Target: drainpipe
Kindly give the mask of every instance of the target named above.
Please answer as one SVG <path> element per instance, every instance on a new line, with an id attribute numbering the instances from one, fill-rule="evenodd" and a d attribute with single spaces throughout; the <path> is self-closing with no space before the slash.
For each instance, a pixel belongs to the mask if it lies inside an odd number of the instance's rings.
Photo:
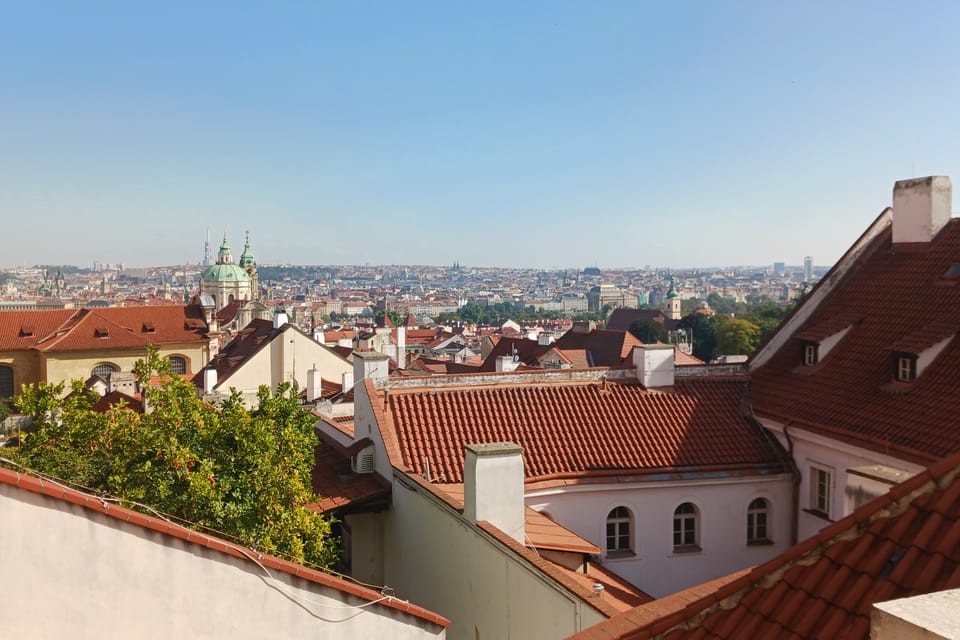
<path id="1" fill-rule="evenodd" d="M 783 431 L 788 444 L 788 450 L 793 478 L 791 528 L 791 545 L 797 544 L 798 534 L 798 527 L 801 474 L 795 462 L 794 453 L 794 443 L 789 431 L 790 423 L 788 422 L 784 424 Z"/>
<path id="2" fill-rule="evenodd" d="M 792 476 L 792 482 L 791 501 L 792 505 L 791 514 L 790 539 L 791 545 L 796 545 L 798 537 L 798 526 L 801 474 L 796 464 L 794 456 L 794 443 L 789 431 L 789 423 L 784 423 L 784 434 L 787 441 L 787 448 L 789 468 Z M 741 409 L 752 424 L 758 428 L 765 437 L 770 438 L 769 432 L 755 416 L 750 399 L 751 388 L 749 382 L 741 405 Z"/>

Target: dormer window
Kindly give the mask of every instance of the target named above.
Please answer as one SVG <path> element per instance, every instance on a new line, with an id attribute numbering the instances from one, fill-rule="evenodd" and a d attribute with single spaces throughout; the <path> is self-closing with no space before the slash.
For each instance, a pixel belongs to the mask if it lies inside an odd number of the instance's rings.
<path id="1" fill-rule="evenodd" d="M 802 354 L 803 358 L 803 364 L 806 366 L 812 366 L 818 363 L 818 344 L 816 343 L 807 342 L 803 344 L 803 350 Z"/>
<path id="2" fill-rule="evenodd" d="M 151 333 L 155 332 L 155 326 L 152 322 L 144 321 L 142 327 L 142 331 L 147 333 Z"/>
<path id="3" fill-rule="evenodd" d="M 97 338 L 109 338 L 109 330 L 105 327 L 96 327 L 93 335 Z"/>
<path id="4" fill-rule="evenodd" d="M 895 372 L 896 380 L 900 382 L 911 382 L 916 379 L 917 373 L 917 357 L 911 354 L 898 354 L 896 358 L 896 370 Z"/>
<path id="5" fill-rule="evenodd" d="M 33 327 L 28 325 L 22 325 L 19 332 L 19 337 L 33 337 L 34 333 Z"/>

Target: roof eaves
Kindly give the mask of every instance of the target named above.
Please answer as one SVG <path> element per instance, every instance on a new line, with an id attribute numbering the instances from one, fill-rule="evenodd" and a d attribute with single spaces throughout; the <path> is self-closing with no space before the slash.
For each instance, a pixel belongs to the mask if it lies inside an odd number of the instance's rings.
<path id="1" fill-rule="evenodd" d="M 83 508 L 133 525 L 152 530 L 241 559 L 250 560 L 256 558 L 257 565 L 286 573 L 370 602 L 406 613 L 441 627 L 449 627 L 450 621 L 439 615 L 409 602 L 390 597 L 385 598 L 378 592 L 299 564 L 255 551 L 229 541 L 186 528 L 173 522 L 122 507 L 54 482 L 37 478 L 8 469 L 0 468 L 0 482 L 55 499 L 77 505 Z"/>

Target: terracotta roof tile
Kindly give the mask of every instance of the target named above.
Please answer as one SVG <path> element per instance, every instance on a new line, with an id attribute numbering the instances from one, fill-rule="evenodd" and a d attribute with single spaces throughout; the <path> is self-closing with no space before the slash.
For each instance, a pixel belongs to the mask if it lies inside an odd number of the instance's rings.
<path id="1" fill-rule="evenodd" d="M 956 454 L 909 480 L 783 554 L 718 586 L 711 595 L 685 603 L 682 607 L 666 612 L 654 602 L 624 614 L 619 619 L 631 621 L 627 629 L 611 620 L 576 635 L 576 639 L 664 637 L 679 640 L 702 637 L 718 640 L 741 638 L 839 638 L 865 640 L 869 638 L 871 606 L 877 602 L 960 586 L 960 454 Z"/>
<path id="2" fill-rule="evenodd" d="M 893 386 L 894 351 L 919 352 L 960 330 L 960 287 L 942 276 L 960 253 L 960 219 L 952 219 L 929 244 L 910 247 L 893 245 L 889 226 L 874 238 L 814 310 L 811 316 L 764 364 L 753 371 L 752 402 L 757 414 L 823 433 L 862 446 L 926 464 L 960 450 L 960 429 L 943 429 L 943 424 L 953 424 L 960 408 L 960 339 L 953 339 L 914 381 Z M 816 367 L 800 366 L 802 337 L 819 338 L 855 318 L 852 328 Z"/>
<path id="3" fill-rule="evenodd" d="M 462 483 L 464 447 L 468 444 L 509 441 L 523 446 L 527 481 L 617 475 L 654 470 L 679 470 L 714 467 L 741 469 L 750 474 L 762 466 L 767 472 L 783 472 L 783 452 L 741 414 L 745 381 L 741 379 L 688 379 L 679 380 L 671 390 L 647 390 L 634 382 L 544 382 L 516 385 L 398 388 L 389 391 L 390 418 L 396 429 L 380 426 L 392 440 L 395 432 L 398 457 L 390 456 L 394 463 L 415 473 L 423 473 L 429 457 L 432 473 L 440 483 Z M 384 403 L 373 401 L 375 411 Z"/>

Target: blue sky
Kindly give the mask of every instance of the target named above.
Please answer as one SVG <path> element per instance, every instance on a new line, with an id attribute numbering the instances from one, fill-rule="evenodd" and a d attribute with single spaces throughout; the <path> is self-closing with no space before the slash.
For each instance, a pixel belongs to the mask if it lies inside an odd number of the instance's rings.
<path id="1" fill-rule="evenodd" d="M 923 175 L 951 175 L 960 184 L 960 3 L 759 2 L 483 2 L 233 2 L 0 2 L 0 266 L 41 263 L 158 265 L 200 261 L 207 226 L 216 242 L 225 228 L 237 250 L 248 228 L 259 261 L 319 264 L 450 264 L 555 268 L 731 265 L 835 261 L 889 201 L 894 180 Z"/>

